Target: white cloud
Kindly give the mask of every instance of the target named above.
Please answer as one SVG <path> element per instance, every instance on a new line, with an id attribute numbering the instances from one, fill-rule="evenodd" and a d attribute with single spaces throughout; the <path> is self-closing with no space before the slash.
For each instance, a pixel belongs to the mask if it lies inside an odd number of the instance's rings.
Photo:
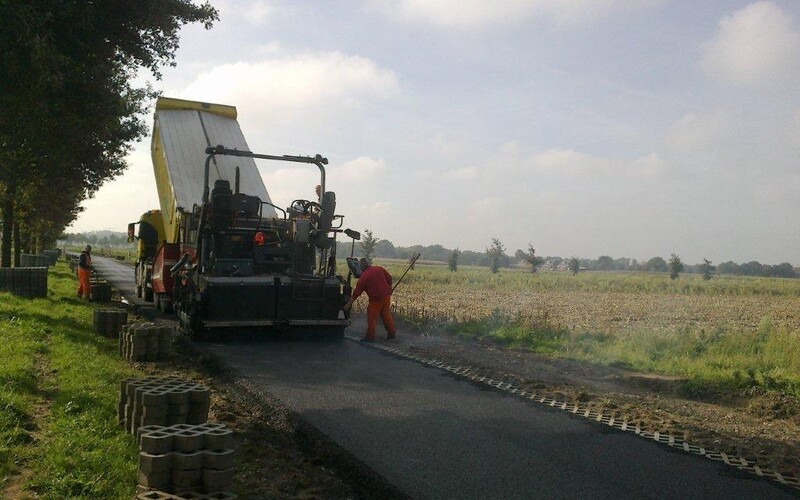
<path id="1" fill-rule="evenodd" d="M 233 25 L 243 23 L 258 27 L 264 26 L 276 13 L 276 8 L 272 3 L 264 0 L 245 1 L 239 0 L 234 1 L 226 0 L 216 0 L 214 5 L 220 13 L 220 22 L 229 23 Z"/>
<path id="2" fill-rule="evenodd" d="M 390 169 L 383 159 L 375 159 L 367 157 L 360 157 L 342 164 L 342 165 L 331 168 L 331 174 L 336 176 L 339 181 L 356 181 L 363 182 L 369 180 L 376 179 L 387 174 Z"/>
<path id="3" fill-rule="evenodd" d="M 376 98 L 388 98 L 398 94 L 400 88 L 397 76 L 390 70 L 382 68 L 367 58 L 343 54 L 339 52 L 309 53 L 267 59 L 259 62 L 241 62 L 219 65 L 198 75 L 195 80 L 184 89 L 174 92 L 188 99 L 229 103 L 247 103 L 249 108 L 277 111 L 335 101 L 357 107 L 363 99 Z"/>
<path id="4" fill-rule="evenodd" d="M 255 1 L 245 10 L 247 19 L 253 24 L 257 26 L 261 26 L 265 24 L 267 20 L 274 12 L 274 7 L 265 1 Z"/>
<path id="5" fill-rule="evenodd" d="M 698 113 L 687 113 L 667 130 L 666 143 L 671 150 L 682 152 L 689 152 L 711 147 L 716 147 L 718 141 L 724 138 L 730 131 L 734 116 L 727 110 L 719 109 L 713 111 Z"/>
<path id="6" fill-rule="evenodd" d="M 477 168 L 478 167 L 470 166 L 468 167 L 463 167 L 450 170 L 444 173 L 444 178 L 451 180 L 471 180 L 477 178 L 479 172 Z"/>
<path id="7" fill-rule="evenodd" d="M 531 19 L 542 19 L 559 26 L 584 24 L 590 22 L 594 22 L 618 10 L 646 7 L 659 2 L 655 0 L 510 0 L 490 2 L 483 0 L 374 0 L 368 3 L 392 18 L 412 22 L 421 21 L 440 28 L 462 30 L 519 24 Z"/>
<path id="8" fill-rule="evenodd" d="M 285 208 L 295 199 L 315 199 L 314 187 L 319 183 L 319 171 L 314 167 L 296 167 L 270 168 L 270 165 L 275 166 L 276 162 L 259 164 L 259 170 L 269 194 L 274 203 L 280 207 Z"/>
<path id="9" fill-rule="evenodd" d="M 726 83 L 748 86 L 784 87 L 797 82 L 800 75 L 800 33 L 796 30 L 791 17 L 771 1 L 761 1 L 752 4 L 723 18 L 714 37 L 703 45 L 702 66 L 710 77 Z"/>
<path id="10" fill-rule="evenodd" d="M 656 176 L 660 174 L 664 166 L 663 160 L 655 153 L 650 154 L 630 160 L 621 160 L 586 154 L 569 149 L 551 149 L 527 158 L 526 166 L 542 171 L 556 172 L 571 175 L 622 175 L 635 178 Z"/>

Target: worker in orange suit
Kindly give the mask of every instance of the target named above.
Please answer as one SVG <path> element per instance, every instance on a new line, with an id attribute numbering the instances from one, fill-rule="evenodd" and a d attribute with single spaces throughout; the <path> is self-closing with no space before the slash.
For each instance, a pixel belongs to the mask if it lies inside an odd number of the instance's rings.
<path id="1" fill-rule="evenodd" d="M 90 297 L 91 289 L 90 280 L 92 272 L 94 269 L 91 262 L 91 246 L 87 245 L 84 250 L 80 255 L 77 272 L 79 283 L 77 293 L 77 297 L 89 299 Z"/>
<path id="2" fill-rule="evenodd" d="M 362 272 L 350 299 L 343 307 L 345 311 L 349 310 L 354 302 L 363 292 L 367 293 L 369 300 L 367 311 L 367 335 L 361 340 L 374 342 L 377 320 L 380 315 L 387 333 L 387 340 L 395 339 L 396 332 L 391 310 L 392 277 L 382 266 L 371 265 L 367 259 L 363 258 L 359 260 Z"/>

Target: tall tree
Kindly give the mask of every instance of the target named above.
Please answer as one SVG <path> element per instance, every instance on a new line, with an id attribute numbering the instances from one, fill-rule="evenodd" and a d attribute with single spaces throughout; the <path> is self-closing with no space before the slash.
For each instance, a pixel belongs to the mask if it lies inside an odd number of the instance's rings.
<path id="1" fill-rule="evenodd" d="M 490 247 L 486 249 L 486 254 L 488 255 L 490 263 L 490 269 L 492 273 L 497 273 L 504 258 L 508 258 L 505 253 L 505 248 L 501 241 L 497 238 L 492 238 L 492 242 Z"/>
<path id="2" fill-rule="evenodd" d="M 668 271 L 668 265 L 666 261 L 661 257 L 653 257 L 644 264 L 644 270 L 649 271 L 660 272 L 664 272 Z"/>
<path id="3" fill-rule="evenodd" d="M 702 280 L 711 280 L 715 268 L 712 264 L 712 261 L 705 258 L 703 258 L 703 262 L 700 266 L 700 271 L 702 275 Z"/>
<path id="4" fill-rule="evenodd" d="M 681 260 L 677 255 L 673 253 L 670 258 L 668 263 L 669 269 L 669 273 L 670 279 L 674 280 L 678 278 L 680 272 L 684 271 L 684 265 Z"/>
<path id="5" fill-rule="evenodd" d="M 362 255 L 365 258 L 371 263 L 375 250 L 376 246 L 381 240 L 373 235 L 373 233 L 370 229 L 365 229 L 362 237 L 360 241 L 360 247 Z"/>
<path id="6" fill-rule="evenodd" d="M 454 248 L 451 252 L 449 256 L 448 263 L 448 267 L 451 272 L 456 272 L 458 265 L 458 260 L 461 252 L 458 248 Z"/>
<path id="7" fill-rule="evenodd" d="M 537 267 L 543 263 L 544 259 L 535 255 L 535 250 L 531 243 L 528 246 L 527 252 L 524 257 L 524 259 L 531 267 L 531 272 L 536 274 Z"/>
<path id="8" fill-rule="evenodd" d="M 147 130 L 141 116 L 149 99 L 155 95 L 150 86 L 136 87 L 134 83 L 139 68 L 147 68 L 158 79 L 161 66 L 173 64 L 180 26 L 201 21 L 208 29 L 217 17 L 217 11 L 208 4 L 196 5 L 188 0 L 109 0 L 101 2 L 76 2 L 64 0 L 42 0 L 36 2 L 0 1 L 0 15 L 4 25 L 0 33 L 0 136 L 0 208 L 4 229 L 0 265 L 8 267 L 10 258 L 10 231 L 17 209 L 26 210 L 31 218 L 35 210 L 20 200 L 18 195 L 29 188 L 28 184 L 46 178 L 54 189 L 64 189 L 74 196 L 61 204 L 42 196 L 34 204 L 51 204 L 52 211 L 66 211 L 70 216 L 64 226 L 73 220 L 77 205 L 97 190 L 103 182 L 121 173 L 126 166 L 125 159 L 133 141 L 142 137 Z M 64 227 L 47 229 L 58 234 Z M 28 220 L 27 229 L 36 227 Z"/>
<path id="9" fill-rule="evenodd" d="M 571 257 L 567 262 L 567 267 L 569 270 L 573 275 L 577 275 L 580 269 L 580 262 L 578 258 L 574 257 Z"/>

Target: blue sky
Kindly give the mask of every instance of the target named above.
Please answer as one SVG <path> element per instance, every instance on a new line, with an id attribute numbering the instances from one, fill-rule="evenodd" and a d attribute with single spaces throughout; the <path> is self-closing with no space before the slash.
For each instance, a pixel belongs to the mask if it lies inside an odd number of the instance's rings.
<path id="1" fill-rule="evenodd" d="M 337 191 L 338 209 L 349 227 L 371 230 L 398 245 L 438 244 L 482 251 L 497 236 L 511 252 L 532 243 L 542 255 L 593 257 L 605 255 L 643 259 L 677 253 L 687 262 L 736 260 L 800 264 L 800 167 L 800 4 L 792 1 L 546 0 L 477 1 L 473 0 L 386 0 L 302 2 L 212 0 L 222 18 L 210 32 L 191 26 L 183 30 L 176 68 L 168 68 L 156 86 L 167 96 L 236 105 L 244 134 L 253 151 L 274 154 L 324 154 L 330 159 L 329 188 Z M 70 230 L 122 229 L 158 203 L 146 140 L 133 151 L 128 172 L 103 186 Z M 283 205 L 300 196 L 313 197 L 314 170 L 264 162 L 258 165 L 272 198 Z"/>

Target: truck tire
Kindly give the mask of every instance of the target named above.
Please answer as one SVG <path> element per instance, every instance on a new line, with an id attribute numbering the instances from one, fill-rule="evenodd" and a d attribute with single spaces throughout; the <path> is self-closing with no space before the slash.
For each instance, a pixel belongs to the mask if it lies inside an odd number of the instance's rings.
<path id="1" fill-rule="evenodd" d="M 154 302 L 154 293 L 152 287 L 151 274 L 149 269 L 145 271 L 145 279 L 143 285 L 142 284 L 143 290 L 143 295 L 146 302 Z"/>

